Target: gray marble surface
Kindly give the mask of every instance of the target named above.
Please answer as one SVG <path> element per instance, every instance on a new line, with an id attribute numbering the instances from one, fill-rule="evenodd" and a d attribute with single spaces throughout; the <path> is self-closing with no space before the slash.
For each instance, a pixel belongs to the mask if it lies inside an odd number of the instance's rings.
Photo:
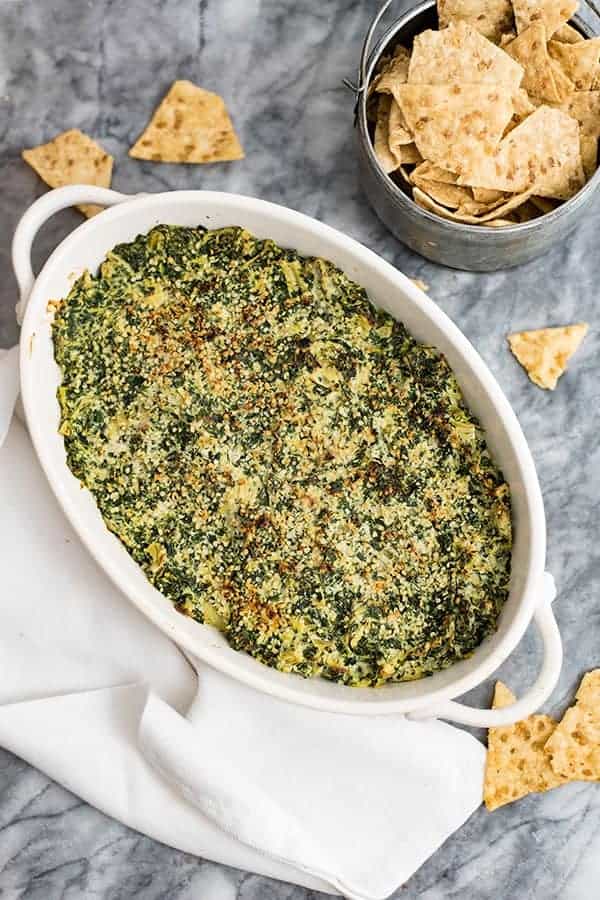
<path id="1" fill-rule="evenodd" d="M 46 188 L 20 159 L 21 149 L 47 140 L 68 127 L 79 127 L 98 139 L 116 158 L 113 187 L 128 192 L 183 188 L 216 188 L 255 195 L 302 210 L 358 238 L 405 272 L 430 284 L 430 294 L 475 343 L 514 405 L 530 443 L 542 483 L 549 526 L 548 565 L 560 587 L 556 610 L 565 645 L 566 666 L 547 710 L 560 714 L 571 698 L 582 671 L 600 665 L 600 555 L 598 538 L 600 487 L 599 411 L 600 400 L 598 314 L 600 203 L 575 235 L 545 258 L 521 268 L 492 275 L 473 275 L 436 267 L 415 256 L 386 233 L 365 202 L 358 185 L 352 126 L 352 99 L 341 86 L 341 77 L 353 74 L 363 34 L 377 4 L 363 0 L 0 0 L 0 346 L 9 346 L 18 336 L 12 312 L 16 297 L 9 261 L 10 236 L 21 213 Z M 48 900 L 80 897 L 233 900 L 317 900 L 312 892 L 195 859 L 150 841 L 90 808 L 20 760 L 0 751 L 0 897 Z M 490 815 L 482 809 L 396 893 L 399 898 L 494 900 L 533 898 L 591 900 L 600 892 L 600 785 L 573 784 L 543 796 L 532 796 Z M 125 154 L 173 78 L 187 78 L 224 94 L 248 155 L 243 162 L 203 167 L 168 166 L 131 160 Z M 508 351 L 504 337 L 508 331 L 581 320 L 592 326 L 581 351 L 554 394 L 534 388 Z M 517 691 L 532 681 L 540 658 L 537 640 L 530 633 L 500 674 Z M 42 231 L 34 249 L 38 266 L 81 218 L 71 210 L 56 216 Z M 489 682 L 468 699 L 489 702 Z"/>

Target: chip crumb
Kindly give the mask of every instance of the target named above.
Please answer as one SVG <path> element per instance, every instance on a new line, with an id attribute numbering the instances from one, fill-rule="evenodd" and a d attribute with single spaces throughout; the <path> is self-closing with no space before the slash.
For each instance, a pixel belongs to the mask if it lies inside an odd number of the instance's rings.
<path id="1" fill-rule="evenodd" d="M 410 278 L 409 280 L 418 288 L 426 293 L 429 289 L 429 285 L 422 280 L 418 278 Z"/>
<path id="2" fill-rule="evenodd" d="M 508 339 L 511 350 L 526 371 L 531 380 L 541 388 L 552 390 L 556 387 L 558 379 L 564 372 L 571 357 L 580 345 L 588 330 L 586 322 L 572 325 L 520 332 L 509 335 Z"/>
<path id="3" fill-rule="evenodd" d="M 89 136 L 77 129 L 71 129 L 58 135 L 48 143 L 21 151 L 23 158 L 52 189 L 74 184 L 88 184 L 107 188 L 111 186 L 113 157 Z M 101 206 L 89 204 L 82 204 L 77 207 L 85 216 L 90 217 L 103 210 Z"/>
<path id="4" fill-rule="evenodd" d="M 484 799 L 487 809 L 491 811 L 533 792 L 545 792 L 564 783 L 566 779 L 554 772 L 544 751 L 544 746 L 556 727 L 556 721 L 547 715 L 536 714 L 514 724 L 489 729 L 484 786 Z M 516 702 L 515 695 L 499 680 L 495 687 L 492 709 L 501 708 Z"/>
<path id="5" fill-rule="evenodd" d="M 567 710 L 546 744 L 545 751 L 556 776 L 571 780 L 600 781 L 600 669 L 596 669 L 584 675 L 576 695 L 576 704 Z"/>

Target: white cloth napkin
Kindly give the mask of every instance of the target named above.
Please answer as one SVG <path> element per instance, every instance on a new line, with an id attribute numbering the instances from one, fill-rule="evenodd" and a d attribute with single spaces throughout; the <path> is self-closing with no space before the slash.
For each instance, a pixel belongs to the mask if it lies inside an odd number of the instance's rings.
<path id="1" fill-rule="evenodd" d="M 138 613 L 91 559 L 60 510 L 42 474 L 23 426 L 14 420 L 0 454 L 0 544 L 2 551 L 0 622 L 0 743 L 109 815 L 162 842 L 203 857 L 310 887 L 364 900 L 380 900 L 405 881 L 482 802 L 484 747 L 468 734 L 438 721 L 410 722 L 401 717 L 360 718 L 316 712 L 271 699 L 198 663 L 198 693 L 195 673 L 174 645 Z M 15 403 L 6 386 L 16 370 L 13 353 L 0 357 L 0 436 Z"/>

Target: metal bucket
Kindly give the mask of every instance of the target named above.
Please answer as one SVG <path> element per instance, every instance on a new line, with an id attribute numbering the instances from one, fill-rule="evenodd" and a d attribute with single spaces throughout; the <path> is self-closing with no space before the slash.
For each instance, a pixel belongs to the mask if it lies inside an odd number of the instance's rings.
<path id="1" fill-rule="evenodd" d="M 439 27 L 435 0 L 426 0 L 407 12 L 386 31 L 371 52 L 372 41 L 381 20 L 393 0 L 388 0 L 372 22 L 362 49 L 357 85 L 351 85 L 357 96 L 356 121 L 361 182 L 369 202 L 380 219 L 397 238 L 422 256 L 449 267 L 471 271 L 492 271 L 511 267 L 524 263 L 549 251 L 551 247 L 566 240 L 579 223 L 594 200 L 600 186 L 600 168 L 577 194 L 551 212 L 524 223 L 498 228 L 457 223 L 444 219 L 418 206 L 411 197 L 389 178 L 380 166 L 374 152 L 367 119 L 367 88 L 380 57 L 397 43 L 410 47 L 415 36 L 423 30 Z M 577 14 L 570 23 L 587 37 L 594 37 L 594 30 Z"/>

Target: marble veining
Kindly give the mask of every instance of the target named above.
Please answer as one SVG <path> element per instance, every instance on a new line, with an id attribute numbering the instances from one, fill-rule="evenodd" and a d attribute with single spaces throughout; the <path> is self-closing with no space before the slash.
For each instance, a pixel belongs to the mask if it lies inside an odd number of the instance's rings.
<path id="1" fill-rule="evenodd" d="M 21 213 L 45 188 L 20 158 L 21 149 L 49 139 L 66 127 L 79 127 L 98 139 L 116 158 L 113 187 L 128 192 L 204 187 L 256 195 L 304 211 L 358 238 L 409 275 L 429 283 L 431 297 L 453 318 L 475 344 L 504 388 L 522 423 L 538 467 L 548 518 L 548 566 L 559 586 L 556 610 L 565 646 L 565 667 L 547 711 L 561 714 L 584 670 L 600 665 L 600 552 L 598 540 L 600 477 L 597 283 L 600 277 L 597 237 L 600 227 L 600 203 L 573 237 L 542 259 L 515 270 L 488 275 L 461 273 L 429 264 L 396 242 L 382 227 L 366 203 L 358 185 L 352 121 L 352 100 L 340 80 L 354 72 L 362 39 L 377 3 L 358 0 L 195 0 L 0 0 L 0 346 L 10 346 L 18 337 L 12 311 L 17 296 L 9 262 L 10 236 Z M 193 858 L 140 836 L 94 810 L 21 761 L 0 751 L 0 897 L 7 900 L 72 900 L 80 897 L 188 900 L 317 900 L 313 892 Z M 600 785 L 574 784 L 542 796 L 529 797 L 490 815 L 482 808 L 395 895 L 399 898 L 501 900 L 544 897 L 549 900 L 594 900 L 600 883 Z M 188 78 L 225 96 L 247 153 L 244 162 L 203 167 L 161 165 L 130 160 L 125 154 L 169 84 L 175 77 Z M 507 331 L 587 320 L 592 328 L 571 369 L 552 394 L 531 385 L 506 348 Z M 530 633 L 499 673 L 518 692 L 534 678 L 539 658 L 538 640 Z M 78 212 L 66 210 L 45 226 L 34 247 L 37 266 L 80 219 Z M 489 682 L 466 699 L 487 704 L 490 694 Z"/>

